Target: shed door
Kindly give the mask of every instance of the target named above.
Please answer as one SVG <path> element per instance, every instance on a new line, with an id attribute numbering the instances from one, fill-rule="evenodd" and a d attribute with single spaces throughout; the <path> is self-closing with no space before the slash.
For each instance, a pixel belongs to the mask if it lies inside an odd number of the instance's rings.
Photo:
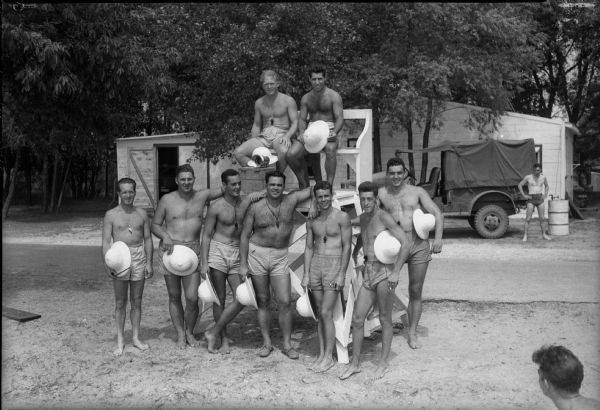
<path id="1" fill-rule="evenodd" d="M 136 195 L 134 205 L 139 207 L 156 209 L 154 172 L 155 168 L 155 161 L 154 149 L 128 149 L 127 167 L 128 175 L 136 181 Z"/>

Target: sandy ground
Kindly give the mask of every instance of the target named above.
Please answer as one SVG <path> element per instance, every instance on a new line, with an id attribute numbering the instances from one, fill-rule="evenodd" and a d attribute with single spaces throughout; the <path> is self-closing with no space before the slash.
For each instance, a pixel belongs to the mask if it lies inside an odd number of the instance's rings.
<path id="1" fill-rule="evenodd" d="M 233 347 L 231 354 L 208 354 L 204 340 L 199 348 L 175 349 L 163 278 L 156 276 L 145 284 L 141 337 L 151 348 L 143 353 L 128 344 L 122 357 L 111 355 L 116 341 L 113 318 L 114 305 L 112 285 L 103 272 L 99 255 L 101 214 L 77 215 L 61 218 L 28 217 L 17 213 L 3 225 L 3 305 L 43 314 L 41 319 L 21 323 L 2 317 L 2 408 L 309 408 L 548 409 L 554 406 L 538 389 L 536 367 L 531 361 L 531 353 L 544 343 L 562 344 L 574 350 L 586 367 L 582 394 L 600 399 L 599 286 L 599 252 L 600 214 L 591 212 L 584 221 L 571 221 L 571 235 L 544 242 L 539 239 L 539 226 L 532 224 L 529 243 L 521 245 L 522 223 L 514 220 L 506 237 L 492 242 L 480 239 L 463 221 L 447 221 L 443 254 L 435 257 L 425 282 L 422 342 L 425 347 L 414 352 L 406 345 L 405 332 L 398 323 L 392 346 L 391 369 L 383 380 L 370 381 L 381 348 L 379 333 L 364 343 L 362 372 L 343 382 L 337 378 L 345 366 L 340 363 L 324 374 L 314 374 L 304 366 L 319 351 L 314 322 L 294 314 L 293 344 L 302 355 L 299 361 L 291 361 L 280 352 L 281 340 L 275 313 L 272 317 L 272 336 L 277 350 L 265 360 L 255 356 L 261 341 L 255 310 L 245 309 L 228 328 Z M 209 308 L 198 321 L 195 332 L 198 340 L 214 319 Z M 507 274 L 502 284 L 493 281 L 493 276 L 503 271 Z M 132 331 L 126 323 L 126 337 L 129 343 Z"/>

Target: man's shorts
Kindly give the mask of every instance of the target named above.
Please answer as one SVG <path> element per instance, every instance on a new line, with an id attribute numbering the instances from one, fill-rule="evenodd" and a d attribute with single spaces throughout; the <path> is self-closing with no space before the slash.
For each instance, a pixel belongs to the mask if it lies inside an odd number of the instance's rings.
<path id="1" fill-rule="evenodd" d="M 208 266 L 213 269 L 223 272 L 230 275 L 239 274 L 240 262 L 239 246 L 234 246 L 225 244 L 211 239 L 208 256 Z"/>
<path id="2" fill-rule="evenodd" d="M 285 136 L 288 130 L 283 129 L 275 126 L 268 126 L 262 130 L 258 137 L 258 139 L 262 142 L 264 146 L 270 149 L 273 148 L 273 143 L 277 138 Z"/>
<path id="3" fill-rule="evenodd" d="M 125 275 L 122 277 L 115 277 L 114 280 L 127 281 L 139 281 L 145 279 L 146 257 L 144 247 L 144 243 L 138 245 L 128 246 L 131 256 L 131 266 L 127 275 Z"/>
<path id="4" fill-rule="evenodd" d="M 289 275 L 288 252 L 288 248 L 279 248 L 263 247 L 249 242 L 248 259 L 248 267 L 251 275 L 256 276 L 262 276 L 266 275 L 273 276 L 280 276 Z"/>
<path id="5" fill-rule="evenodd" d="M 392 272 L 393 264 L 384 264 L 378 261 L 372 261 L 366 260 L 363 269 L 363 282 L 362 286 L 369 290 L 376 290 L 377 285 L 384 280 L 388 279 Z"/>
<path id="6" fill-rule="evenodd" d="M 330 283 L 335 280 L 342 270 L 342 255 L 329 255 L 313 254 L 309 272 L 309 287 L 311 290 L 322 291 L 334 291 L 339 289 L 331 287 Z"/>
<path id="7" fill-rule="evenodd" d="M 409 231 L 405 231 L 406 234 L 411 242 L 410 243 L 410 250 L 409 254 L 405 263 L 410 264 L 419 264 L 426 263 L 432 260 L 429 239 L 421 239 L 414 230 Z"/>
<path id="8" fill-rule="evenodd" d="M 543 194 L 531 194 L 531 199 L 528 200 L 528 203 L 530 203 L 535 206 L 538 206 L 544 203 L 544 198 Z"/>
<path id="9" fill-rule="evenodd" d="M 179 275 L 174 275 L 167 270 L 163 263 L 163 257 L 164 251 L 162 247 L 163 241 L 161 240 L 158 247 L 158 272 L 162 273 L 164 276 L 169 275 L 177 276 Z M 195 241 L 185 242 L 173 240 L 173 245 L 182 245 L 187 247 L 193 250 L 196 254 L 200 261 L 201 248 L 200 241 Z M 191 274 L 200 272 L 200 264 L 199 262 L 196 271 L 192 272 Z"/>

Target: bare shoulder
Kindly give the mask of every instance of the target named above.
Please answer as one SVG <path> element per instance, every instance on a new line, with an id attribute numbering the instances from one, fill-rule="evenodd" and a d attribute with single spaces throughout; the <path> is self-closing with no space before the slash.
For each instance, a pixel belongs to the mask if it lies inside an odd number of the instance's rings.
<path id="1" fill-rule="evenodd" d="M 330 88 L 328 88 L 327 91 L 331 98 L 336 99 L 340 99 L 341 101 L 341 95 L 336 91 Z"/>
<path id="2" fill-rule="evenodd" d="M 114 220 L 114 219 L 118 213 L 118 210 L 119 206 L 116 206 L 116 207 L 109 209 L 111 210 L 106 211 L 104 218 L 105 221 L 110 221 Z"/>
<path id="3" fill-rule="evenodd" d="M 336 220 L 341 224 L 350 224 L 350 219 L 349 215 L 345 212 L 334 208 L 335 209 L 333 209 Z"/>
<path id="4" fill-rule="evenodd" d="M 148 213 L 147 212 L 144 208 L 136 207 L 136 213 L 141 217 L 145 219 L 148 217 Z"/>

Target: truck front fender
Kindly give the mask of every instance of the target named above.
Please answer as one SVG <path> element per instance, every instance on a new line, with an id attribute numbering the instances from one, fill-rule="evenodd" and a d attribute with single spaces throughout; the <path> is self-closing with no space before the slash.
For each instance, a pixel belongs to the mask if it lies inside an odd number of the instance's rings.
<path id="1" fill-rule="evenodd" d="M 512 197 L 505 192 L 497 190 L 489 190 L 480 193 L 471 200 L 469 208 L 471 215 L 475 214 L 479 209 L 486 205 L 497 205 L 503 208 L 509 216 L 515 214 L 518 210 Z"/>

